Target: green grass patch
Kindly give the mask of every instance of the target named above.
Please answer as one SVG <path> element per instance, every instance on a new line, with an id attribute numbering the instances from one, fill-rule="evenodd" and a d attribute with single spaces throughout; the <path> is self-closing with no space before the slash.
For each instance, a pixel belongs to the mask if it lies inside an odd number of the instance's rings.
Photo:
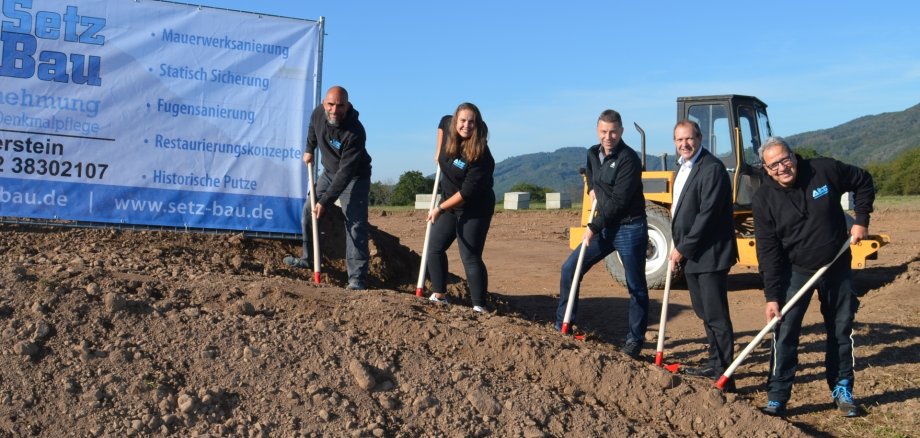
<path id="1" fill-rule="evenodd" d="M 920 210 L 920 195 L 889 195 L 885 196 L 877 196 L 875 200 L 874 206 L 876 210 L 885 209 L 907 211 L 916 211 Z"/>

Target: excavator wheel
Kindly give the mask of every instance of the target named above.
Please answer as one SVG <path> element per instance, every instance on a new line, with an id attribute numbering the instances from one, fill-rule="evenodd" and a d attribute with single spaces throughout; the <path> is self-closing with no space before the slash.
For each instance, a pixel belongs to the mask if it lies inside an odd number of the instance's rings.
<path id="1" fill-rule="evenodd" d="M 661 206 L 649 203 L 646 207 L 648 226 L 648 245 L 646 253 L 646 266 L 645 270 L 647 286 L 650 289 L 663 289 L 667 274 L 667 265 L 668 251 L 671 241 L 670 214 L 669 210 Z M 626 287 L 625 272 L 617 251 L 606 257 L 606 266 L 614 280 Z M 679 280 L 681 274 L 678 270 L 672 277 L 672 282 Z"/>

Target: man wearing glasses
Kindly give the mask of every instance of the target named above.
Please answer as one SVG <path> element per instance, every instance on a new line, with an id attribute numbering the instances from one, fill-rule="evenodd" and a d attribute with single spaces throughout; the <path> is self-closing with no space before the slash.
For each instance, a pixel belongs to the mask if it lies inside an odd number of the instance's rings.
<path id="1" fill-rule="evenodd" d="M 779 315 L 781 306 L 803 286 L 816 271 L 833 260 L 844 241 L 851 236 L 856 243 L 866 237 L 875 191 L 871 175 L 864 170 L 829 158 L 804 159 L 794 153 L 782 137 L 770 137 L 760 149 L 763 166 L 769 176 L 754 195 L 753 205 L 757 254 L 767 302 L 765 312 L 768 321 Z M 832 398 L 842 415 L 850 417 L 859 415 L 860 411 L 852 397 L 855 359 L 853 351 L 852 326 L 859 302 L 852 283 L 851 254 L 848 249 L 815 284 L 819 296 L 826 334 L 825 362 L 826 378 Z M 768 404 L 762 410 L 769 415 L 783 416 L 790 396 L 797 365 L 797 350 L 802 322 L 814 290 L 810 290 L 789 310 L 774 330 L 768 386 Z M 855 192 L 855 218 L 849 230 L 840 202 L 841 196 L 848 192 Z"/>

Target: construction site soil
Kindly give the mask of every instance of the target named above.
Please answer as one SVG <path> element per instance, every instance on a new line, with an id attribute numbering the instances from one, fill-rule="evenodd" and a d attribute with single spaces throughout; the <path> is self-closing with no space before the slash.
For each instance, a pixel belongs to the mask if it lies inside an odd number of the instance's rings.
<path id="1" fill-rule="evenodd" d="M 494 217 L 485 252 L 494 311 L 482 315 L 471 311 L 456 247 L 450 252 L 450 306 L 436 305 L 414 295 L 425 229 L 423 211 L 372 211 L 370 291 L 346 291 L 341 232 L 327 226 L 322 284 L 312 284 L 312 272 L 283 265 L 282 256 L 299 253 L 300 242 L 181 232 L 61 228 L 31 225 L 0 224 L 0 436 L 244 436 L 349 436 L 538 437 L 561 436 L 910 436 L 920 429 L 920 299 L 920 221 L 917 206 L 883 209 L 874 215 L 870 232 L 892 235 L 878 259 L 856 274 L 856 283 L 865 291 L 855 330 L 857 369 L 856 396 L 866 411 L 860 418 L 841 418 L 834 409 L 823 376 L 823 328 L 815 302 L 806 317 L 798 376 L 786 420 L 760 414 L 769 352 L 762 346 L 737 370 L 738 393 L 721 393 L 706 379 L 671 373 L 653 365 L 662 290 L 653 290 L 646 347 L 637 361 L 617 350 L 625 335 L 627 292 L 599 265 L 583 281 L 578 329 L 588 334 L 583 341 L 553 331 L 552 321 L 558 297 L 559 267 L 568 254 L 568 228 L 578 224 L 578 211 L 499 211 Z M 672 290 L 665 362 L 689 366 L 703 364 L 706 338 L 682 284 Z M 731 310 L 739 352 L 765 324 L 760 280 L 754 268 L 736 267 L 729 278 Z"/>

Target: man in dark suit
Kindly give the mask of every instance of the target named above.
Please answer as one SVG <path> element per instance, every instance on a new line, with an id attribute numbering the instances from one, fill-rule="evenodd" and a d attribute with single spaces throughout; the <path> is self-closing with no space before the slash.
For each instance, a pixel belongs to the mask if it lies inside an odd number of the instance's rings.
<path id="1" fill-rule="evenodd" d="M 719 378 L 733 359 L 733 329 L 727 301 L 727 278 L 729 270 L 736 262 L 738 256 L 733 223 L 732 186 L 726 169 L 720 160 L 701 147 L 702 135 L 698 123 L 686 120 L 677 123 L 674 129 L 674 139 L 680 166 L 675 181 L 672 208 L 672 236 L 675 243 L 670 255 L 670 261 L 677 264 L 682 262 L 694 312 L 703 322 L 708 342 L 709 361 L 707 365 L 698 369 L 687 369 L 688 374 L 700 375 L 715 379 Z M 734 390 L 734 381 L 730 381 L 724 388 Z"/>

